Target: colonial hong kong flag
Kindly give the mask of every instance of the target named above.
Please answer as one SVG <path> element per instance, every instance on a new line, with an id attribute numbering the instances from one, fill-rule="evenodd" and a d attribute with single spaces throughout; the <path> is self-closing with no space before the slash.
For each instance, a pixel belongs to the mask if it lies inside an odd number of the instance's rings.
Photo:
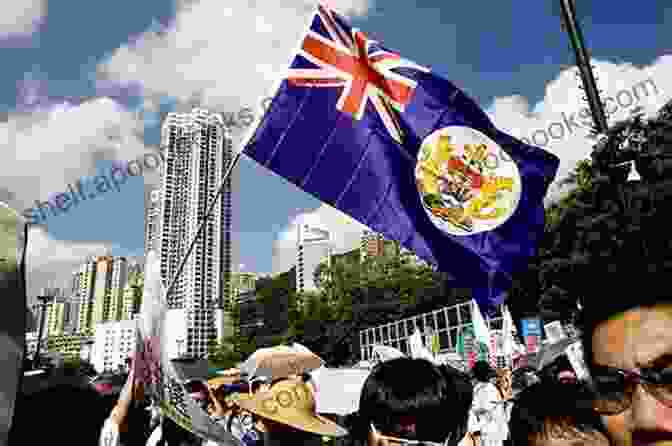
<path id="1" fill-rule="evenodd" d="M 299 50 L 264 116 L 244 150 L 247 155 L 304 190 L 390 239 L 395 240 L 474 290 L 474 296 L 483 312 L 490 315 L 503 300 L 514 271 L 525 268 L 543 229 L 544 217 L 542 200 L 560 162 L 553 154 L 528 145 L 496 129 L 482 110 L 456 86 L 425 68 L 401 57 L 349 25 L 345 19 L 326 7 L 319 6 Z"/>

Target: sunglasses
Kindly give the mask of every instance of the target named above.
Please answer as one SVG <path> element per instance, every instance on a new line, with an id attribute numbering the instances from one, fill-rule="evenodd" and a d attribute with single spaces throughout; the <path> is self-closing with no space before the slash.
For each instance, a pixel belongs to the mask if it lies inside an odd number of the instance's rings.
<path id="1" fill-rule="evenodd" d="M 628 409 L 632 403 L 632 397 L 637 385 L 641 384 L 644 390 L 665 406 L 672 408 L 672 369 L 647 368 L 635 371 L 603 366 L 595 366 L 592 374 L 592 384 L 594 392 L 594 409 L 599 413 L 605 415 L 615 415 Z"/>
<path id="2" fill-rule="evenodd" d="M 382 439 L 386 441 L 391 444 L 405 445 L 424 446 L 445 446 L 449 445 L 451 440 L 452 434 L 443 442 L 422 441 L 405 439 L 397 437 L 387 436 L 383 435 L 377 430 L 373 424 L 369 424 L 373 433 L 378 439 Z"/>

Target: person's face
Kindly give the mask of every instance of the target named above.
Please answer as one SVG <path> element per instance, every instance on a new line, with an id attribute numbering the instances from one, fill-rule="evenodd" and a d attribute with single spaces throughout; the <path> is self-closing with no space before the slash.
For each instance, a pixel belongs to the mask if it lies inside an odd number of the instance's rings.
<path id="1" fill-rule="evenodd" d="M 613 318 L 597 326 L 592 336 L 593 363 L 598 366 L 608 366 L 628 370 L 654 367 L 658 370 L 672 368 L 672 305 L 659 305 L 652 308 L 640 308 L 628 311 L 617 318 Z M 617 446 L 623 446 L 653 444 L 658 446 L 672 445 L 672 408 L 662 403 L 641 385 L 634 386 L 629 406 L 620 413 L 612 415 L 603 415 L 603 419 L 612 441 Z"/>

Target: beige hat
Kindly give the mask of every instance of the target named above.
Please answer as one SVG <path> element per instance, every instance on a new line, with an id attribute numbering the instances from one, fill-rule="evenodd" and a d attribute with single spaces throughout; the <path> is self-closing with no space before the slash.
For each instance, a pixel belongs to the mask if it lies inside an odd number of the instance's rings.
<path id="1" fill-rule="evenodd" d="M 235 403 L 240 407 L 261 417 L 304 431 L 324 436 L 338 437 L 347 435 L 348 431 L 330 420 L 317 414 L 315 407 L 315 402 L 311 388 L 300 378 L 290 378 L 276 383 L 267 391 L 260 391 L 252 396 L 241 394 L 236 396 Z"/>

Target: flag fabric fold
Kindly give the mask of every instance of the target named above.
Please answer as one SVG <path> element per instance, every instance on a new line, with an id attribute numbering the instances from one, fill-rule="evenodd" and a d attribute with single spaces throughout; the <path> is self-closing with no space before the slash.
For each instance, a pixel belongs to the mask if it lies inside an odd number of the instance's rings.
<path id="1" fill-rule="evenodd" d="M 448 272 L 474 292 L 474 296 L 485 313 L 489 314 L 502 302 L 511 282 L 511 274 L 527 267 L 527 257 L 533 255 L 544 224 L 543 197 L 558 168 L 559 158 L 543 150 L 527 145 L 495 128 L 486 114 L 462 91 L 445 79 L 387 49 L 347 23 L 346 19 L 320 5 L 285 78 L 244 150 L 246 155 L 322 201 L 338 209 L 389 239 L 396 240 L 425 260 Z"/>
<path id="2" fill-rule="evenodd" d="M 3 309 L 0 313 L 0 367 L 2 373 L 0 383 L 0 445 L 7 444 L 14 414 L 16 398 L 20 389 L 25 347 L 25 341 L 27 302 L 25 284 L 25 263 L 27 243 L 27 226 L 25 220 L 13 209 L 4 203 L 0 201 L 0 294 L 3 298 Z"/>

